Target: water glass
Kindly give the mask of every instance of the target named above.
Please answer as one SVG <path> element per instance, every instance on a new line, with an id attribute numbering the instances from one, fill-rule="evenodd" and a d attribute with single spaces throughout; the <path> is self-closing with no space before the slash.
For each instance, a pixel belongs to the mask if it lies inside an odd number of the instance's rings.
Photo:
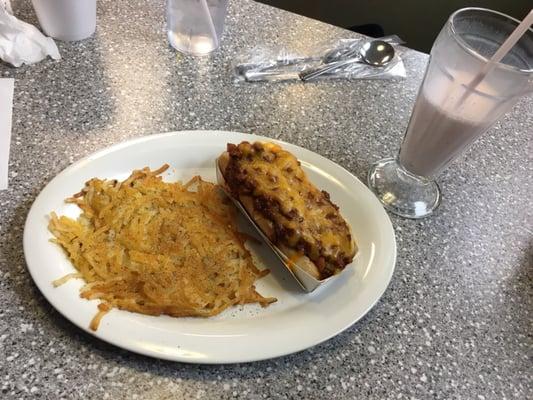
<path id="1" fill-rule="evenodd" d="M 225 16 L 227 11 L 228 0 L 167 0 L 167 33 L 170 44 L 177 50 L 185 54 L 192 55 L 204 55 L 216 50 L 219 46 L 220 40 L 222 36 Z"/>
<path id="2" fill-rule="evenodd" d="M 77 41 L 85 39 L 93 35 L 96 28 L 96 0 L 31 0 L 42 29 L 47 35 L 59 40 L 66 41 Z"/>

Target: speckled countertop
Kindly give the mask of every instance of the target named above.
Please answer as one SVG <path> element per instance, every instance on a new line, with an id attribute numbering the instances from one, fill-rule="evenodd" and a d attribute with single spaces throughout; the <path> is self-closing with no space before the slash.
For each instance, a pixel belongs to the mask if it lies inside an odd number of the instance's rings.
<path id="1" fill-rule="evenodd" d="M 63 59 L 15 69 L 0 63 L 0 76 L 16 78 L 15 89 L 9 189 L 0 192 L 0 398 L 89 399 L 227 399 L 355 399 L 524 399 L 533 396 L 531 349 L 533 284 L 533 221 L 530 203 L 533 171 L 531 139 L 533 107 L 531 98 L 523 100 L 440 178 L 445 197 L 439 211 L 429 219 L 414 221 L 391 217 L 397 234 L 398 258 L 396 273 L 382 300 L 360 322 L 330 341 L 302 353 L 249 365 L 203 366 L 159 361 L 115 348 L 80 331 L 52 308 L 35 287 L 25 267 L 22 246 L 23 225 L 29 207 L 46 182 L 72 162 L 96 150 L 128 138 L 160 132 L 189 129 L 219 129 L 252 132 L 289 141 L 319 153 L 339 163 L 363 180 L 371 162 L 397 152 L 428 56 L 414 52 L 407 53 L 408 79 L 397 82 L 325 82 L 310 84 L 233 85 L 228 66 L 238 53 L 256 44 L 272 44 L 303 52 L 315 43 L 353 36 L 350 32 L 245 0 L 233 1 L 221 50 L 211 57 L 195 59 L 179 56 L 167 45 L 164 29 L 164 2 L 137 0 L 98 0 L 98 30 L 94 37 L 80 43 L 58 43 Z M 17 15 L 32 23 L 37 23 L 29 1 L 14 2 Z"/>

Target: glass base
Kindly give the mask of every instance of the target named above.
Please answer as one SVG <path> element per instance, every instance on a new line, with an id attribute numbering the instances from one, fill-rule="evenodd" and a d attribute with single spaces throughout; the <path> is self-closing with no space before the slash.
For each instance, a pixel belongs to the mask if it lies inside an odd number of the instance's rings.
<path id="1" fill-rule="evenodd" d="M 441 193 L 439 187 L 435 181 L 419 177 L 410 173 L 402 167 L 396 159 L 392 158 L 388 158 L 380 161 L 374 164 L 369 171 L 368 176 L 368 185 L 382 203 L 386 209 L 400 216 L 414 219 L 426 217 L 430 214 L 439 206 L 441 198 Z"/>
<path id="2" fill-rule="evenodd" d="M 181 34 L 178 32 L 169 31 L 167 33 L 168 39 L 173 48 L 186 55 L 199 56 L 207 55 L 218 49 L 218 44 L 216 39 L 206 36 L 193 36 L 186 34 Z"/>

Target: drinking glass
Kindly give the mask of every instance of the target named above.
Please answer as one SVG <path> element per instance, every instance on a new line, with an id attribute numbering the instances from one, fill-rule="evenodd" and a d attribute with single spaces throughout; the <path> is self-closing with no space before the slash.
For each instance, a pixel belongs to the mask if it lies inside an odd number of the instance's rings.
<path id="1" fill-rule="evenodd" d="M 222 35 L 228 0 L 167 0 L 167 33 L 170 44 L 177 50 L 185 54 L 192 55 L 205 55 L 217 49 Z"/>
<path id="2" fill-rule="evenodd" d="M 96 0 L 31 0 L 42 29 L 47 35 L 59 40 L 66 41 L 77 41 L 85 39 L 93 35 L 96 28 Z"/>
<path id="3" fill-rule="evenodd" d="M 452 14 L 438 36 L 432 47 L 429 61 L 399 154 L 396 158 L 383 159 L 372 166 L 368 175 L 368 184 L 386 208 L 396 214 L 410 218 L 419 218 L 427 216 L 439 206 L 441 193 L 435 178 L 457 157 L 462 153 L 483 133 L 490 127 L 523 96 L 533 91 L 533 31 L 529 29 L 501 62 L 494 65 L 477 85 L 472 84 L 493 54 L 520 22 L 499 12 L 481 8 L 463 8 Z"/>

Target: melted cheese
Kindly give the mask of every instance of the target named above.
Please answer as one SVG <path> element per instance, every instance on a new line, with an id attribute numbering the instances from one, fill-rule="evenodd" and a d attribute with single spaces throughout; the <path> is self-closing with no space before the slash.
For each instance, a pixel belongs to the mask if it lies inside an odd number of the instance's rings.
<path id="1" fill-rule="evenodd" d="M 239 161 L 239 167 L 253 183 L 254 191 L 252 196 L 268 199 L 278 205 L 280 213 L 275 213 L 274 221 L 277 225 L 288 229 L 291 233 L 284 238 L 287 245 L 294 247 L 303 242 L 307 244 L 308 250 L 306 255 L 315 262 L 320 257 L 332 259 L 339 257 L 353 257 L 355 251 L 348 227 L 345 221 L 323 192 L 318 189 L 308 180 L 297 159 L 290 153 L 271 143 L 257 144 L 239 147 L 244 152 L 243 156 Z"/>

